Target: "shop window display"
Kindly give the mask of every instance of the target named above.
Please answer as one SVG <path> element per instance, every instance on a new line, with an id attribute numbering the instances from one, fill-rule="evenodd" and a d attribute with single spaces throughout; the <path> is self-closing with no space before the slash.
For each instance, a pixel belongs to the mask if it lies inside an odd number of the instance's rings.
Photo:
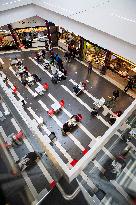
<path id="1" fill-rule="evenodd" d="M 6 50 L 15 49 L 16 48 L 16 44 L 15 44 L 14 40 L 9 32 L 2 32 L 4 31 L 0 32 L 0 50 Z"/>
<path id="2" fill-rule="evenodd" d="M 112 55 L 110 63 L 110 69 L 115 72 L 117 73 L 122 77 L 127 78 L 131 76 L 136 75 L 135 65 L 125 61 L 121 59 L 114 55 Z"/>
<path id="3" fill-rule="evenodd" d="M 42 42 L 46 42 L 44 41 L 49 39 L 45 36 L 47 36 L 47 28 L 45 27 L 29 27 L 31 28 L 16 29 L 16 31 L 18 35 L 20 40 L 26 48 L 29 47 L 33 47 L 33 44 L 36 44 L 36 48 L 37 46 L 36 42 L 37 44 L 37 42 L 41 42 L 42 44 L 43 47 L 45 45 Z"/>
<path id="4" fill-rule="evenodd" d="M 69 50 L 70 51 L 75 50 L 75 53 L 81 49 L 81 37 L 79 36 L 77 36 L 73 33 L 71 33 L 60 27 L 59 30 L 59 37 L 58 46 L 62 48 L 67 51 Z"/>
<path id="5" fill-rule="evenodd" d="M 102 50 L 101 48 L 86 41 L 84 41 L 84 48 L 83 52 L 84 56 L 84 61 L 87 62 L 91 62 L 94 68 L 99 69 L 101 69 L 104 65 L 106 56 L 106 52 L 103 48 Z"/>

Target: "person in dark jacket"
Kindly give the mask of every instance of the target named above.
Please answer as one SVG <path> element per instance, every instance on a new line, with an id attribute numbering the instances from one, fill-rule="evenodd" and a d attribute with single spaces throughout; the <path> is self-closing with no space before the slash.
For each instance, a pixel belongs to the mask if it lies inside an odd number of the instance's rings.
<path id="1" fill-rule="evenodd" d="M 113 99 L 116 100 L 119 96 L 119 90 L 114 90 L 113 93 Z"/>
<path id="2" fill-rule="evenodd" d="M 93 63 L 89 62 L 88 67 L 88 74 L 91 74 L 92 70 L 92 64 Z"/>
<path id="3" fill-rule="evenodd" d="M 134 84 L 134 80 L 133 79 L 129 79 L 128 83 L 125 88 L 124 91 L 125 92 L 126 92 L 130 89 L 132 89 Z"/>

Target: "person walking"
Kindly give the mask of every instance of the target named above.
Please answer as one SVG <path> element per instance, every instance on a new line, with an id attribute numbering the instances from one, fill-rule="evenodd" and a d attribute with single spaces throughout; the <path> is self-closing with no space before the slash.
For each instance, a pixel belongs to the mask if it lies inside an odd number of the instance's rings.
<path id="1" fill-rule="evenodd" d="M 0 70 L 3 70 L 3 67 L 1 63 L 0 66 Z"/>
<path id="2" fill-rule="evenodd" d="M 113 95 L 112 99 L 115 100 L 119 97 L 119 90 L 115 90 L 113 91 Z"/>
<path id="3" fill-rule="evenodd" d="M 24 109 L 26 104 L 24 100 L 24 99 L 20 102 L 22 102 L 22 106 Z"/>
<path id="4" fill-rule="evenodd" d="M 128 83 L 124 89 L 124 92 L 126 92 L 130 89 L 132 89 L 134 84 L 134 80 L 133 79 L 129 79 Z"/>
<path id="5" fill-rule="evenodd" d="M 7 87 L 8 84 L 8 80 L 7 75 L 3 80 L 3 81 L 6 85 Z"/>
<path id="6" fill-rule="evenodd" d="M 92 70 L 92 64 L 93 63 L 89 62 L 88 67 L 88 74 L 91 74 Z"/>

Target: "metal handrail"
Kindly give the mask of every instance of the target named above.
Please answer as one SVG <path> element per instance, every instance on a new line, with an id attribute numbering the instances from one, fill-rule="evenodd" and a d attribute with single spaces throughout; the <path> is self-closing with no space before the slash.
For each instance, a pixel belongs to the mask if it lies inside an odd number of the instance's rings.
<path id="1" fill-rule="evenodd" d="M 71 194 L 70 195 L 65 193 L 65 192 L 59 183 L 56 184 L 56 185 L 58 189 L 61 193 L 64 199 L 70 201 L 68 200 L 73 200 L 78 194 L 81 190 L 79 186 L 77 187 L 75 191 Z"/>

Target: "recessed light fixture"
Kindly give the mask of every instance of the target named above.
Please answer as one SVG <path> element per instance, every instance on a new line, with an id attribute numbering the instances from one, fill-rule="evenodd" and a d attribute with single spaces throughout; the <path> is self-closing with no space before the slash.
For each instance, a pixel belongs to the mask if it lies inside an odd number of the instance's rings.
<path id="1" fill-rule="evenodd" d="M 130 19 L 123 16 L 121 16 L 117 14 L 112 13 L 111 15 L 124 20 L 127 21 L 134 23 L 136 23 L 136 20 L 134 19 Z"/>

